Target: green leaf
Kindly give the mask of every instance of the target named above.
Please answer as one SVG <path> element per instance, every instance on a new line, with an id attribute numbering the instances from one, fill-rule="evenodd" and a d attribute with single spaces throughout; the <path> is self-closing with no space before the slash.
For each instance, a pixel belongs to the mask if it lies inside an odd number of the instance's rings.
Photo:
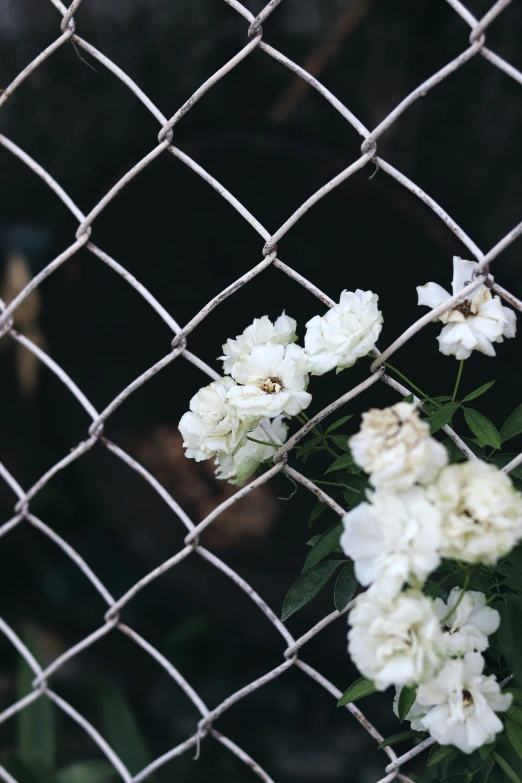
<path id="1" fill-rule="evenodd" d="M 502 427 L 500 435 L 502 442 L 504 442 L 522 433 L 522 403 L 515 410 L 508 418 Z"/>
<path id="2" fill-rule="evenodd" d="M 315 521 L 317 520 L 328 507 L 324 502 L 320 502 L 315 505 L 310 514 L 308 524 L 308 528 L 310 529 Z"/>
<path id="3" fill-rule="evenodd" d="M 464 415 L 466 422 L 471 430 L 478 439 L 482 445 L 488 445 L 500 450 L 501 444 L 500 434 L 494 424 L 486 417 L 482 414 L 470 408 L 464 408 Z"/>
<path id="4" fill-rule="evenodd" d="M 354 507 L 366 499 L 366 491 L 370 486 L 368 480 L 364 476 L 356 474 L 348 474 L 343 477 L 343 482 L 347 488 L 343 493 L 343 497 L 352 509 Z"/>
<path id="5" fill-rule="evenodd" d="M 410 403 L 412 403 L 414 400 L 414 395 L 410 393 L 411 394 L 409 394 L 403 398 L 403 402 Z"/>
<path id="6" fill-rule="evenodd" d="M 102 733 L 112 748 L 122 760 L 132 774 L 139 772 L 149 763 L 150 759 L 141 733 L 131 707 L 121 689 L 110 681 L 102 681 L 95 691 L 99 710 Z"/>
<path id="7" fill-rule="evenodd" d="M 327 429 L 325 434 L 328 435 L 343 425 L 353 417 L 353 414 L 350 414 L 339 419 L 333 422 Z"/>
<path id="8" fill-rule="evenodd" d="M 338 566 L 347 561 L 343 560 L 330 560 L 319 564 L 305 572 L 289 590 L 285 598 L 282 611 L 282 620 L 286 621 L 290 616 L 303 607 L 316 596 L 329 580 Z"/>
<path id="9" fill-rule="evenodd" d="M 337 458 L 331 466 L 326 470 L 326 474 L 332 472 L 336 471 L 349 469 L 353 464 L 353 459 L 350 453 L 346 453 Z"/>
<path id="10" fill-rule="evenodd" d="M 492 381 L 487 383 L 481 386 L 474 391 L 470 393 L 463 398 L 462 402 L 468 402 L 478 398 L 484 394 L 493 386 L 496 381 Z"/>
<path id="11" fill-rule="evenodd" d="M 333 442 L 336 446 L 346 452 L 350 452 L 348 444 L 348 438 L 346 435 L 342 435 L 338 434 L 339 435 L 334 435 L 328 436 Z"/>
<path id="12" fill-rule="evenodd" d="M 52 768 L 54 764 L 56 737 L 55 736 L 55 714 L 52 702 L 45 696 L 41 696 L 18 714 L 17 719 L 17 731 L 18 737 L 17 752 L 20 759 L 31 766 Z M 22 698 L 32 691 L 32 681 L 35 675 L 24 659 L 20 659 L 17 677 L 17 687 L 18 697 Z M 33 653 L 36 659 L 41 661 L 43 657 L 41 653 L 38 634 L 33 631 L 27 631 L 23 635 L 23 640 L 27 646 Z"/>
<path id="13" fill-rule="evenodd" d="M 428 758 L 427 765 L 429 767 L 433 766 L 447 760 L 451 757 L 455 758 L 457 756 L 457 752 L 454 747 L 450 746 L 443 746 L 435 744 L 431 750 Z"/>
<path id="14" fill-rule="evenodd" d="M 298 459 L 302 457 L 309 452 L 314 448 L 320 443 L 321 439 L 320 437 L 314 437 L 298 448 L 295 455 Z"/>
<path id="15" fill-rule="evenodd" d="M 329 554 L 338 546 L 343 527 L 342 522 L 337 522 L 324 532 L 314 544 L 306 559 L 302 570 L 302 574 L 320 562 L 325 556 Z"/>
<path id="16" fill-rule="evenodd" d="M 343 612 L 346 607 L 353 597 L 358 585 L 357 581 L 354 575 L 353 563 L 347 563 L 340 572 L 336 580 L 334 591 L 334 605 L 338 612 Z"/>
<path id="17" fill-rule="evenodd" d="M 344 693 L 337 703 L 337 706 L 344 706 L 355 701 L 372 694 L 376 692 L 376 689 L 373 683 L 365 677 L 361 677 L 352 683 Z"/>
<path id="18" fill-rule="evenodd" d="M 406 718 L 416 698 L 417 688 L 416 686 L 404 686 L 401 690 L 398 703 L 398 712 L 400 721 L 403 722 Z"/>
<path id="19" fill-rule="evenodd" d="M 513 672 L 518 682 L 522 682 L 522 659 L 520 655 L 520 649 L 522 649 L 522 613 L 510 602 L 499 604 L 498 609 L 501 620 L 497 636 L 499 645 L 503 655 L 506 660 L 510 670 Z"/>
<path id="20" fill-rule="evenodd" d="M 505 723 L 505 728 L 507 736 L 513 748 L 520 758 L 522 759 L 522 730 L 519 724 L 513 721 L 508 717 Z"/>
<path id="21" fill-rule="evenodd" d="M 507 715 L 510 719 L 516 723 L 522 725 L 522 707 L 512 704 L 507 713 Z M 513 694 L 515 689 L 510 690 L 502 691 L 508 693 L 510 692 Z M 518 691 L 518 695 L 522 692 Z"/>
<path id="22" fill-rule="evenodd" d="M 503 597 L 518 608 L 521 613 L 522 611 L 522 595 L 515 594 L 513 593 L 507 592 L 503 594 Z"/>
<path id="23" fill-rule="evenodd" d="M 31 765 L 14 754 L 10 753 L 6 755 L 2 754 L 2 765 L 15 779 L 19 783 L 57 783 L 57 780 L 52 770 L 46 765 L 36 762 Z"/>
<path id="24" fill-rule="evenodd" d="M 459 403 L 450 402 L 440 408 L 427 419 L 432 434 L 436 432 L 451 421 L 452 418 L 459 406 Z"/>
<path id="25" fill-rule="evenodd" d="M 100 761 L 87 761 L 72 764 L 59 771 L 58 778 L 58 783 L 106 783 L 118 779 L 118 775 L 112 765 L 106 762 Z"/>
<path id="26" fill-rule="evenodd" d="M 383 741 L 378 747 L 379 750 L 392 745 L 400 742 L 415 736 L 417 736 L 417 733 L 411 730 L 407 730 L 390 736 Z"/>
<path id="27" fill-rule="evenodd" d="M 480 756 L 482 760 L 485 760 L 491 753 L 495 746 L 495 742 L 494 741 L 482 746 L 478 749 L 478 751 Z"/>
<path id="28" fill-rule="evenodd" d="M 522 783 L 522 781 L 520 778 L 508 763 L 497 753 L 493 752 L 492 756 L 497 764 L 503 771 L 507 776 L 508 779 L 514 783 Z"/>

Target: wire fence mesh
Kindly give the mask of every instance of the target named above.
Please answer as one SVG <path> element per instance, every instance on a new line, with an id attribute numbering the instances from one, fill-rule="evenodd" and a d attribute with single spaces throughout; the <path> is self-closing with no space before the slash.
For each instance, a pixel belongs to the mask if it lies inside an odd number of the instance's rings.
<path id="1" fill-rule="evenodd" d="M 273 777 L 230 738 L 217 731 L 218 718 L 238 702 L 295 666 L 332 696 L 332 709 L 342 692 L 301 657 L 308 642 L 343 615 L 334 611 L 296 640 L 259 594 L 221 559 L 200 544 L 199 535 L 225 511 L 257 487 L 282 472 L 314 494 L 338 514 L 343 515 L 345 509 L 288 462 L 291 449 L 320 421 L 356 396 L 366 394 L 376 382 L 386 383 L 403 396 L 410 391 L 386 374 L 383 362 L 432 320 L 484 282 L 516 309 L 522 311 L 522 302 L 489 277 L 490 264 L 522 233 L 522 221 L 484 253 L 457 223 L 434 199 L 377 153 L 378 139 L 420 96 L 424 96 L 478 55 L 522 86 L 522 73 L 486 46 L 487 29 L 512 1 L 500 0 L 479 20 L 458 0 L 445 0 L 470 28 L 469 47 L 408 94 L 371 132 L 351 111 L 316 78 L 265 41 L 262 24 L 277 24 L 277 7 L 283 0 L 271 0 L 256 17 L 239 0 L 223 0 L 244 18 L 248 43 L 205 81 L 169 119 L 119 66 L 78 34 L 75 16 L 83 0 L 75 0 L 68 8 L 58 0 L 50 0 L 61 16 L 56 39 L 18 74 L 0 95 L 1 108 L 34 72 L 61 47 L 70 41 L 89 54 L 125 85 L 156 119 L 160 127 L 156 146 L 118 181 L 86 215 L 49 173 L 13 141 L 0 134 L 0 144 L 19 159 L 52 190 L 79 223 L 74 241 L 40 271 L 8 305 L 1 303 L 0 336 L 14 340 L 36 356 L 64 384 L 92 420 L 86 438 L 27 489 L 0 463 L 0 474 L 15 495 L 14 515 L 0 527 L 1 537 L 20 525 L 32 525 L 64 552 L 90 582 L 108 606 L 100 627 L 42 669 L 15 631 L 0 618 L 0 630 L 35 673 L 31 691 L 0 714 L 0 725 L 41 697 L 49 699 L 89 735 L 126 783 L 140 783 L 169 761 L 193 748 L 198 755 L 200 744 L 210 736 L 241 760 L 262 780 L 269 783 Z M 273 467 L 216 507 L 203 519 L 194 522 L 154 476 L 115 443 L 104 437 L 104 424 L 129 397 L 175 359 L 189 361 L 212 380 L 220 376 L 188 349 L 190 335 L 213 309 L 272 265 L 330 307 L 334 302 L 315 285 L 278 258 L 277 244 L 312 206 L 364 166 L 379 168 L 416 196 L 461 240 L 478 264 L 475 277 L 463 290 L 420 318 L 383 351 L 373 363 L 369 377 L 323 409 L 286 442 L 275 454 Z M 273 233 L 267 230 L 232 193 L 174 143 L 175 126 L 208 91 L 257 48 L 287 68 L 323 96 L 362 138 L 361 155 L 352 164 L 313 194 Z M 154 160 L 165 153 L 174 155 L 207 183 L 242 216 L 262 240 L 259 261 L 241 277 L 219 293 L 183 327 L 135 277 L 91 240 L 93 224 L 114 198 Z M 173 332 L 169 353 L 124 388 L 101 412 L 97 410 L 65 370 L 43 350 L 13 327 L 13 314 L 41 282 L 72 257 L 81 248 L 86 248 L 140 295 Z M 193 556 L 202 558 L 224 574 L 247 595 L 280 635 L 285 646 L 280 664 L 213 707 L 208 707 L 186 679 L 153 645 L 120 620 L 120 610 L 160 575 Z M 183 548 L 127 589 L 124 595 L 115 598 L 72 545 L 31 512 L 31 501 L 57 474 L 95 446 L 100 443 L 152 487 L 187 531 Z M 50 679 L 61 667 L 108 634 L 120 631 L 143 649 L 185 693 L 201 716 L 190 737 L 155 760 L 133 776 L 94 725 L 51 688 Z M 388 758 L 379 782 L 410 780 L 402 770 L 406 763 L 434 743 L 430 738 L 398 757 L 391 746 L 383 749 Z M 345 707 L 379 744 L 382 736 L 353 703 Z M 475 458 L 459 435 L 446 425 L 446 433 L 468 458 Z M 8 783 L 18 783 L 7 770 L 0 766 L 0 777 Z M 507 472 L 522 462 L 522 452 L 503 469 Z"/>

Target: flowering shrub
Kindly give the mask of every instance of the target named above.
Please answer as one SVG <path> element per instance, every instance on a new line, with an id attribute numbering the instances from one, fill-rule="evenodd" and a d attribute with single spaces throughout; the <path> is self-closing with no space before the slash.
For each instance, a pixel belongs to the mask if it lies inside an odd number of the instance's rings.
<path id="1" fill-rule="evenodd" d="M 337 571 L 333 600 L 339 613 L 349 611 L 348 652 L 361 674 L 339 701 L 340 706 L 395 686 L 394 711 L 410 727 L 384 741 L 385 746 L 409 738 L 436 739 L 424 780 L 445 780 L 453 775 L 486 781 L 494 768 L 520 779 L 502 755 L 507 745 L 522 759 L 522 689 L 505 686 L 522 678 L 519 638 L 522 603 L 522 498 L 519 491 L 522 470 L 502 471 L 512 457 L 502 452 L 502 444 L 522 431 L 522 405 L 508 419 L 501 432 L 469 404 L 488 392 L 492 381 L 459 399 L 463 362 L 476 350 L 495 357 L 493 344 L 515 335 L 516 317 L 483 283 L 468 297 L 437 317 L 444 325 L 438 339 L 441 353 L 461 360 L 452 396 L 429 397 L 401 375 L 422 398 L 410 394 L 392 407 L 364 412 L 358 432 L 340 434 L 353 415 L 347 414 L 324 429 L 321 423 L 312 428 L 310 439 L 296 446 L 296 457 L 306 463 L 320 453 L 328 460 L 324 478 L 313 480 L 315 484 L 328 486 L 330 495 L 347 510 L 341 521 L 308 540 L 310 549 L 300 578 L 289 590 L 283 606 L 283 622 L 317 595 Z M 239 335 L 223 344 L 223 377 L 197 392 L 180 422 L 187 457 L 199 460 L 215 459 L 217 477 L 242 486 L 263 463 L 271 463 L 287 437 L 294 418 L 302 425 L 309 420 L 305 412 L 312 402 L 311 377 L 343 371 L 368 355 L 374 357 L 383 319 L 373 291 L 343 291 L 338 304 L 307 322 L 302 346 L 298 344 L 296 321 L 284 313 L 273 323 L 266 315 L 256 319 Z M 443 441 L 435 437 L 461 410 L 469 431 L 467 458 L 451 438 Z M 420 303 L 435 309 L 450 296 L 442 287 L 430 282 L 417 289 Z M 476 263 L 454 258 L 453 294 L 471 282 Z M 327 506 L 320 501 L 312 511 L 309 524 L 315 524 Z"/>

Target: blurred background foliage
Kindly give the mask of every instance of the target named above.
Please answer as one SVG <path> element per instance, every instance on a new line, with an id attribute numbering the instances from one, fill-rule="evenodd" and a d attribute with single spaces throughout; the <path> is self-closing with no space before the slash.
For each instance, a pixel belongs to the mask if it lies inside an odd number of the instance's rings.
<path id="1" fill-rule="evenodd" d="M 176 127 L 174 141 L 234 194 L 272 232 L 311 194 L 358 157 L 361 139 L 330 105 L 257 50 L 207 93 Z M 485 251 L 521 219 L 521 86 L 478 56 L 410 108 L 379 140 L 379 153 L 434 197 Z M 343 288 L 373 288 L 380 296 L 385 321 L 380 347 L 390 343 L 417 315 L 415 286 L 431 280 L 450 285 L 453 254 L 468 255 L 460 241 L 415 196 L 369 165 L 322 200 L 281 240 L 278 256 L 336 299 Z M 264 25 L 264 39 L 313 71 L 368 127 L 374 127 L 417 85 L 468 46 L 469 28 L 443 0 L 285 0 Z M 216 192 L 167 152 L 136 178 L 95 221 L 92 239 L 145 284 L 182 325 L 212 297 L 261 259 L 262 240 Z M 3 106 L 1 130 L 52 174 L 86 212 L 156 143 L 158 125 L 126 87 L 96 62 L 67 43 L 40 67 Z M 127 384 L 169 351 L 171 336 L 163 323 L 135 292 L 91 254 L 81 251 L 49 278 L 17 314 L 17 326 L 63 366 L 97 408 L 102 408 Z M 281 662 L 285 644 L 244 594 L 210 565 L 192 556 L 151 584 L 123 610 L 122 617 L 176 665 L 210 707 Z M 73 544 L 116 597 L 182 546 L 184 530 L 147 484 L 100 446 L 55 476 L 31 503 L 32 511 Z M 77 31 L 126 71 L 168 117 L 247 41 L 245 20 L 220 0 L 85 0 L 76 16 Z M 369 783 L 382 776 L 384 757 L 364 730 L 316 684 L 293 668 L 228 711 L 217 725 L 282 782 Z M 155 662 L 123 635 L 113 631 L 52 675 L 51 685 L 102 731 L 132 772 L 192 734 L 199 716 L 191 703 Z M 93 588 L 63 553 L 39 532 L 22 523 L 3 538 L 0 553 L 1 612 L 44 665 L 100 626 L 105 607 Z M 335 523 L 334 515 L 324 513 L 310 533 L 307 521 L 315 500 L 302 488 L 289 503 L 292 485 L 279 477 L 215 520 L 203 541 L 254 586 L 277 612 L 301 569 L 308 538 Z M 184 460 L 176 423 L 205 378 L 192 366 L 178 359 L 131 397 L 107 423 L 107 434 L 147 467 L 197 520 L 230 494 L 206 466 Z M 7 338 L 0 341 L 0 459 L 26 488 L 86 436 L 89 420 L 58 379 Z M 0 147 L 0 275 L 3 297 L 9 301 L 26 281 L 73 241 L 76 221 L 38 178 L 6 150 Z M 21 783 L 94 783 L 113 779 L 98 748 L 82 730 L 52 705 L 40 700 L 1 726 L 1 759 Z M 255 316 L 288 312 L 301 324 L 324 307 L 275 269 L 270 268 L 213 312 L 189 338 L 189 348 L 217 368 L 222 341 L 242 330 Z M 4 86 L 59 34 L 60 18 L 52 4 L 38 0 L 4 0 L 0 5 L 0 86 Z M 465 366 L 463 393 L 496 378 L 484 410 L 499 428 L 520 399 L 519 340 L 499 346 L 497 360 L 476 355 Z M 432 325 L 402 348 L 394 362 L 431 395 L 450 394 L 458 365 L 438 352 Z M 158 771 L 155 780 L 250 781 L 252 772 L 209 737 L 197 763 L 189 752 Z M 307 645 L 303 656 L 343 690 L 356 676 L 346 654 L 346 625 L 340 620 Z M 522 5 L 513 2 L 488 31 L 488 46 L 521 69 Z M 31 674 L 5 639 L 1 639 L 0 701 L 3 708 L 30 689 Z M 313 413 L 367 376 L 367 360 L 336 377 L 314 381 Z M 493 265 L 497 281 L 522 296 L 520 244 L 514 243 Z M 399 730 L 389 694 L 368 697 L 364 709 L 385 735 Z M 297 636 L 334 608 L 329 590 L 287 622 Z M 347 414 L 397 401 L 393 391 L 379 384 L 340 411 Z M 13 493 L 0 485 L 2 521 L 12 516 Z M 470 10 L 480 17 L 491 1 L 467 0 Z M 248 0 L 249 10 L 257 13 L 264 3 Z"/>

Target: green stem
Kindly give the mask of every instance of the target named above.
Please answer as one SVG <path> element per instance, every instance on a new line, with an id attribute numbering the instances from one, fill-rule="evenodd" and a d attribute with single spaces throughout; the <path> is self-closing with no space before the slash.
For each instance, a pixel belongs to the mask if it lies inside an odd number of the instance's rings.
<path id="1" fill-rule="evenodd" d="M 247 435 L 247 440 L 263 445 L 272 447 L 277 449 L 280 448 L 280 444 L 275 444 L 277 443 L 267 441 L 259 440 L 250 436 Z"/>
<path id="2" fill-rule="evenodd" d="M 345 488 L 345 485 L 341 483 L 322 480 L 310 479 L 314 484 L 324 485 L 338 487 Z"/>
<path id="3" fill-rule="evenodd" d="M 468 572 L 465 578 L 464 584 L 462 588 L 458 599 L 456 603 L 447 613 L 440 622 L 440 626 L 444 626 L 448 620 L 456 611 L 462 600 L 469 584 L 471 576 L 471 572 Z"/>
<path id="4" fill-rule="evenodd" d="M 399 370 L 394 366 L 387 362 L 384 362 L 385 367 L 391 370 L 403 380 L 414 390 L 424 398 L 427 400 L 431 400 L 431 398 L 417 386 Z M 440 407 L 438 403 L 434 402 L 437 407 Z"/>
<path id="5" fill-rule="evenodd" d="M 465 360 L 460 360 L 460 362 L 456 381 L 452 397 L 452 402 L 455 402 L 457 395 L 461 379 L 463 369 L 464 361 Z"/>
<path id="6" fill-rule="evenodd" d="M 319 426 L 315 426 L 312 430 L 321 441 L 324 449 L 332 456 L 336 459 L 340 456 L 335 450 L 331 448 L 322 430 Z M 303 411 L 295 417 L 302 422 L 304 424 L 309 423 L 310 419 Z"/>

